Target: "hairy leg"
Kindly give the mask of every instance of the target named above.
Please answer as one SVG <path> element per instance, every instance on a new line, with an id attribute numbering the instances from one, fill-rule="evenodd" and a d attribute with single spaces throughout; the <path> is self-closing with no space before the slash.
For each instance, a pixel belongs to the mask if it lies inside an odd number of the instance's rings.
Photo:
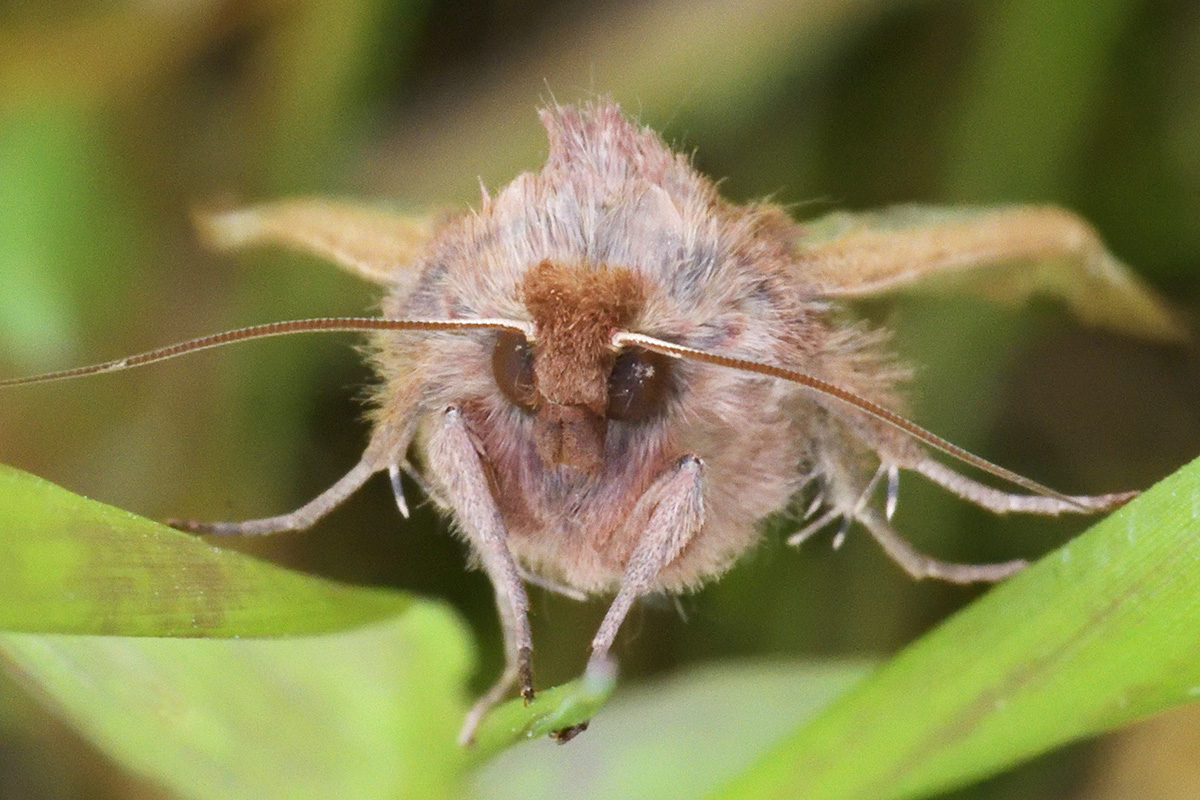
<path id="1" fill-rule="evenodd" d="M 672 562 L 703 525 L 704 513 L 702 490 L 703 462 L 693 454 L 682 458 L 657 479 L 639 502 L 653 504 L 644 533 L 626 564 L 620 587 L 592 642 L 592 653 L 588 663 L 588 671 L 603 670 L 608 659 L 608 654 L 620 626 L 635 600 L 650 589 L 661 570 Z M 634 515 L 638 514 L 639 508 L 635 508 Z"/>
<path id="2" fill-rule="evenodd" d="M 926 458 L 914 464 L 911 468 L 956 495 L 994 513 L 1026 513 L 1048 515 L 1057 515 L 1063 513 L 1096 513 L 1114 509 L 1126 503 L 1139 493 L 1135 492 L 1118 493 L 1092 496 L 1072 496 L 1069 503 L 1053 497 L 1009 493 L 993 488 L 962 475 L 936 461 Z"/>
<path id="3" fill-rule="evenodd" d="M 343 502 L 375 473 L 384 468 L 369 452 L 345 475 L 332 486 L 304 506 L 290 513 L 274 517 L 234 522 L 207 522 L 191 520 L 168 520 L 168 524 L 181 530 L 220 535 L 263 535 L 281 532 L 307 529 Z"/>
<path id="4" fill-rule="evenodd" d="M 402 475 L 407 475 L 418 487 L 427 498 L 435 499 L 432 488 L 417 470 L 405 458 L 393 462 L 387 467 L 394 498 L 401 516 L 407 520 L 410 516 L 410 510 L 404 492 L 402 482 Z"/>
<path id="5" fill-rule="evenodd" d="M 1019 560 L 990 564 L 960 564 L 942 561 L 919 552 L 893 529 L 887 521 L 875 511 L 865 507 L 854 517 L 864 525 L 889 556 L 915 579 L 934 578 L 953 583 L 962 584 L 981 582 L 996 582 L 1013 574 L 1027 565 L 1027 561 Z"/>
<path id="6" fill-rule="evenodd" d="M 507 544 L 507 533 L 489 485 L 484 464 L 458 409 L 451 407 L 444 411 L 440 425 L 430 437 L 427 448 L 428 463 L 453 498 L 457 520 L 493 585 L 504 635 L 506 667 L 499 680 L 469 711 L 460 734 L 460 742 L 466 744 L 473 740 L 475 730 L 484 714 L 516 685 L 527 700 L 533 698 L 532 659 L 532 640 L 528 616 L 529 604 L 521 577 Z"/>

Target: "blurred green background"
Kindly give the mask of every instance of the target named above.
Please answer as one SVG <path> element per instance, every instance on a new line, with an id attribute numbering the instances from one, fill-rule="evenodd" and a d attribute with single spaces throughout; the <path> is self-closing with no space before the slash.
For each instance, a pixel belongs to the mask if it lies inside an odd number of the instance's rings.
<path id="1" fill-rule="evenodd" d="M 17 375 L 100 360 L 216 330 L 276 319 L 360 313 L 374 308 L 373 290 L 313 260 L 260 252 L 231 258 L 203 252 L 190 228 L 189 213 L 202 204 L 316 193 L 385 200 L 405 209 L 463 207 L 523 170 L 538 168 L 546 149 L 535 108 L 607 93 L 686 152 L 736 200 L 772 197 L 802 216 L 902 202 L 1057 202 L 1091 218 L 1116 252 L 1194 321 L 1200 292 L 1200 5 L 1186 0 L 943 2 L 884 0 L 579 2 L 379 0 L 7 3 L 0 4 L 0 375 Z M 87 495 L 151 517 L 246 518 L 292 510 L 330 484 L 354 463 L 366 440 L 358 389 L 372 379 L 343 336 L 246 345 L 132 373 L 4 393 L 0 406 L 0 459 Z M 1157 346 L 1080 329 L 1050 304 L 1014 313 L 967 301 L 916 298 L 863 310 L 897 330 L 900 350 L 919 367 L 912 397 L 917 420 L 962 445 L 1067 492 L 1099 492 L 1148 486 L 1200 452 L 1200 367 L 1194 349 Z M 633 614 L 618 646 L 627 683 L 721 658 L 884 657 L 978 594 L 976 590 L 910 581 L 861 534 L 834 555 L 825 536 L 793 552 L 783 525 L 719 583 L 682 600 L 685 621 L 670 602 L 647 603 Z M 464 569 L 464 549 L 426 507 L 404 524 L 383 481 L 375 481 L 311 532 L 231 544 L 313 573 L 444 597 L 467 617 L 484 650 L 479 689 L 500 669 L 499 632 L 486 579 Z M 1187 709 L 1039 760 L 953 798 L 1179 798 L 1200 796 L 1200 712 Z M 0 685 L 0 798 L 159 797 L 161 792 L 115 768 L 6 678 Z M 1081 528 L 1084 521 L 997 519 L 906 479 L 896 525 L 924 549 L 949 560 L 982 561 L 1039 555 Z M 551 685 L 578 673 L 605 603 L 577 604 L 533 590 L 539 684 Z"/>

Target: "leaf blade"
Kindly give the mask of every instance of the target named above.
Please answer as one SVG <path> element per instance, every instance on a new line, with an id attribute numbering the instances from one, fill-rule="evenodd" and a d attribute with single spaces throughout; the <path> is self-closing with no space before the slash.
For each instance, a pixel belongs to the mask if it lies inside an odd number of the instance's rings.
<path id="1" fill-rule="evenodd" d="M 34 476 L 0 465 L 0 561 L 5 579 L 0 581 L 0 631 L 140 636 L 233 637 L 292 635 L 345 629 L 402 613 L 413 601 L 407 594 L 343 584 L 297 573 L 233 551 L 222 550 L 198 538 L 74 494 Z"/>
<path id="2" fill-rule="evenodd" d="M 396 592 L 347 586 L 283 569 L 71 493 L 26 473 L 0 466 L 0 661 L 94 743 L 122 764 L 185 797 L 212 800 L 253 797 L 347 796 L 373 798 L 450 796 L 465 757 L 454 738 L 465 707 L 464 685 L 472 657 L 464 627 L 447 608 Z"/>
<path id="3" fill-rule="evenodd" d="M 865 662 L 756 662 L 705 665 L 619 692 L 586 733 L 561 748 L 545 740 L 513 747 L 467 775 L 466 796 L 494 800 L 532 800 L 568 797 L 578 800 L 620 797 L 629 800 L 700 798 L 746 768 L 801 717 L 808 718 L 862 677 L 868 666 Z"/>
<path id="4" fill-rule="evenodd" d="M 814 721 L 796 731 L 718 796 L 724 797 L 901 798 L 924 796 L 975 780 L 1067 742 L 1106 731 L 1165 708 L 1194 700 L 1200 675 L 1200 598 L 1194 590 L 1200 573 L 1200 467 L 1199 460 L 989 594 L 911 646 Z"/>
<path id="5" fill-rule="evenodd" d="M 198 800 L 333 797 L 378 799 L 451 797 L 464 756 L 454 737 L 465 706 L 463 687 L 470 658 L 466 634 L 451 612 L 431 604 L 414 604 L 401 615 L 357 629 L 321 636 L 248 640 L 214 639 L 195 640 L 29 634 L 0 634 L 0 658 L 15 668 L 60 714 L 117 762 L 169 789 L 176 796 Z"/>

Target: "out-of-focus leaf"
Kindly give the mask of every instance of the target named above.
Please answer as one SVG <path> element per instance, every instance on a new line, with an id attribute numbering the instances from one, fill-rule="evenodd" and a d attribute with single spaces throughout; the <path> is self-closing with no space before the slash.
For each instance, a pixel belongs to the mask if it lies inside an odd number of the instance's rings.
<path id="1" fill-rule="evenodd" d="M 866 665 L 853 663 L 795 664 L 765 663 L 738 666 L 726 665 L 706 667 L 621 693 L 593 722 L 587 732 L 561 747 L 544 740 L 513 749 L 475 772 L 470 779 L 471 796 L 491 800 L 517 800 L 607 798 L 629 800 L 667 798 L 678 800 L 702 797 L 736 775 L 801 720 L 810 717 L 864 674 Z"/>
<path id="2" fill-rule="evenodd" d="M 62 361 L 75 345 L 70 306 L 70 278 L 57 247 L 79 233 L 64 221 L 62 196 L 81 181 L 79 163 L 89 160 L 81 154 L 88 149 L 86 127 L 74 114 L 30 114 L 19 121 L 0 120 L 0 286 L 0 332 L 5 362 L 15 363 L 28 370 L 42 369 L 52 360 Z"/>
<path id="3" fill-rule="evenodd" d="M 960 202 L 1039 200 L 1062 195 L 1091 125 L 1105 125 L 1104 93 L 1111 90 L 1111 67 L 1121 61 L 1120 38 L 1144 7 L 1135 0 L 1097 0 L 1087 3 L 1048 3 L 1037 0 L 1006 0 L 979 6 L 978 48 L 972 65 L 963 75 L 958 116 L 949 127 L 945 168 L 947 197 Z"/>
<path id="4" fill-rule="evenodd" d="M 308 191 L 324 186 L 367 120 L 363 107 L 368 83 L 392 62 L 410 55 L 407 47 L 397 40 L 397 25 L 410 35 L 417 31 L 425 0 L 345 0 L 335 3 L 318 0 L 297 0 L 270 33 L 250 96 L 255 99 L 254 118 L 265 123 L 261 151 L 264 178 L 272 194 Z"/>
<path id="5" fill-rule="evenodd" d="M 545 137 L 531 112 L 536 104 L 561 92 L 576 95 L 578 87 L 591 87 L 620 101 L 627 110 L 664 109 L 667 116 L 686 108 L 703 109 L 707 121 L 731 130 L 743 128 L 747 112 L 759 105 L 778 102 L 770 90 L 779 88 L 781 63 L 791 72 L 813 74 L 875 15 L 913 5 L 912 0 L 809 0 L 801 5 L 789 0 L 722 0 L 699 5 L 689 0 L 662 0 L 654 2 L 594 6 L 592 19 L 547 30 L 504 70 L 479 70 L 478 79 L 455 87 L 453 101 L 422 118 L 406 118 L 369 172 L 370 185 L 384 192 L 403 186 L 407 197 L 435 204 L 470 200 L 478 195 L 477 174 L 488 185 L 504 184 L 545 154 Z"/>
<path id="6" fill-rule="evenodd" d="M 1055 747 L 1195 699 L 1200 692 L 1200 488 L 1200 461 L 1196 461 L 1046 558 L 999 587 L 900 654 L 811 723 L 799 728 L 719 796 L 730 798 L 903 798 L 927 796 L 980 778 Z"/>
<path id="7" fill-rule="evenodd" d="M 41 20 L 0 27 L 0 115 L 51 100 L 71 102 L 109 100 L 142 88 L 163 76 L 171 67 L 186 61 L 221 27 L 226 6 L 210 0 L 137 6 L 116 4 L 100 13 L 71 17 L 52 13 Z"/>
<path id="8" fill-rule="evenodd" d="M 0 630 L 33 632 L 165 636 L 239 637 L 323 632 L 350 627 L 401 613 L 417 602 L 402 593 L 344 585 L 301 574 L 228 550 L 124 511 L 83 498 L 26 473 L 0 465 Z"/>
<path id="9" fill-rule="evenodd" d="M 1054 207 L 939 207 L 904 205 L 865 213 L 838 212 L 805 224 L 806 236 L 797 243 L 805 282 L 817 285 L 825 296 L 865 297 L 894 292 L 954 290 L 967 291 L 998 302 L 1014 304 L 1041 293 L 1059 298 L 1084 322 L 1134 334 L 1169 340 L 1183 339 L 1184 331 L 1159 297 L 1107 251 L 1095 229 L 1074 214 Z"/>
<path id="10" fill-rule="evenodd" d="M 26 634 L 0 634 L 0 655 L 14 666 L 20 676 L 90 740 L 124 766 L 163 785 L 175 796 L 200 800 L 242 800 L 295 798 L 420 799 L 450 796 L 464 755 L 454 739 L 465 706 L 462 690 L 468 658 L 462 628 L 446 610 L 430 604 L 414 604 L 398 617 L 355 630 L 322 636 L 251 640 L 196 640 Z"/>

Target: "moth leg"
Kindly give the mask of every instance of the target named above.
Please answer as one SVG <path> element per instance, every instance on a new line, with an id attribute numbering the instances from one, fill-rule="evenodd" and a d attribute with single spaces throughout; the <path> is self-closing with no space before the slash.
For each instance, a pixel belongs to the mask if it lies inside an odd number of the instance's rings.
<path id="1" fill-rule="evenodd" d="M 786 543 L 792 546 L 798 546 L 837 519 L 843 520 L 833 540 L 833 549 L 840 549 L 851 523 L 868 504 L 877 485 L 885 475 L 888 479 L 888 520 L 892 515 L 892 508 L 894 501 L 892 486 L 897 469 L 893 463 L 882 461 L 876 471 L 848 510 L 842 505 L 836 503 L 825 512 L 788 538 Z M 805 516 L 806 520 L 810 519 L 822 506 L 824 499 L 820 493 L 813 502 Z"/>
<path id="2" fill-rule="evenodd" d="M 516 685 L 527 701 L 533 698 L 532 657 L 532 640 L 529 622 L 529 603 L 519 571 L 507 544 L 507 533 L 491 490 L 485 466 L 458 408 L 452 407 L 445 410 L 441 424 L 430 437 L 427 449 L 428 462 L 434 473 L 440 477 L 448 494 L 455 498 L 455 507 L 462 532 L 468 540 L 493 585 L 504 636 L 506 667 L 496 684 L 472 707 L 465 720 L 459 736 L 460 743 L 469 744 L 482 717 Z"/>
<path id="3" fill-rule="evenodd" d="M 399 461 L 389 465 L 388 469 L 389 479 L 398 510 L 402 517 L 407 520 L 410 516 L 410 510 L 404 492 L 402 482 L 402 474 L 403 468 Z"/>
<path id="4" fill-rule="evenodd" d="M 410 516 L 410 510 L 404 492 L 401 477 L 405 474 L 413 481 L 427 498 L 432 498 L 436 497 L 431 486 L 406 458 L 402 458 L 391 463 L 388 467 L 389 478 L 394 498 L 401 516 L 407 520 Z"/>
<path id="5" fill-rule="evenodd" d="M 343 502 L 381 468 L 376 458 L 369 449 L 367 454 L 346 474 L 328 489 L 297 510 L 280 516 L 236 522 L 206 522 L 191 520 L 168 520 L 169 525 L 181 530 L 219 535 L 261 535 L 307 529 Z"/>
<path id="6" fill-rule="evenodd" d="M 1072 496 L 1069 503 L 1057 498 L 1009 493 L 985 485 L 958 473 L 932 459 L 922 459 L 911 468 L 954 494 L 993 513 L 1002 514 L 1011 512 L 1050 515 L 1065 513 L 1096 513 L 1115 509 L 1137 496 L 1137 491 L 1090 496 Z"/>
<path id="7" fill-rule="evenodd" d="M 619 628 L 636 599 L 647 592 L 662 569 L 671 563 L 703 525 L 704 513 L 702 490 L 703 461 L 695 455 L 686 455 L 656 481 L 638 503 L 655 502 L 644 533 L 626 564 L 620 587 L 593 640 L 587 670 L 591 672 L 608 669 L 608 654 Z"/>
<path id="8" fill-rule="evenodd" d="M 789 536 L 787 544 L 793 546 L 798 546 L 826 527 L 831 522 L 844 516 L 844 512 L 838 508 L 834 507 L 829 509 L 797 532 Z"/>
<path id="9" fill-rule="evenodd" d="M 585 602 L 589 596 L 584 592 L 569 586 L 531 572 L 518 565 L 518 573 L 524 582 L 553 593 L 562 595 L 578 602 Z"/>
<path id="10" fill-rule="evenodd" d="M 863 524 L 888 555 L 915 579 L 934 578 L 957 584 L 999 581 L 1024 568 L 1028 562 L 1021 560 L 977 565 L 952 563 L 939 560 L 919 552 L 896 532 L 885 519 L 871 509 L 862 509 L 855 518 Z"/>

